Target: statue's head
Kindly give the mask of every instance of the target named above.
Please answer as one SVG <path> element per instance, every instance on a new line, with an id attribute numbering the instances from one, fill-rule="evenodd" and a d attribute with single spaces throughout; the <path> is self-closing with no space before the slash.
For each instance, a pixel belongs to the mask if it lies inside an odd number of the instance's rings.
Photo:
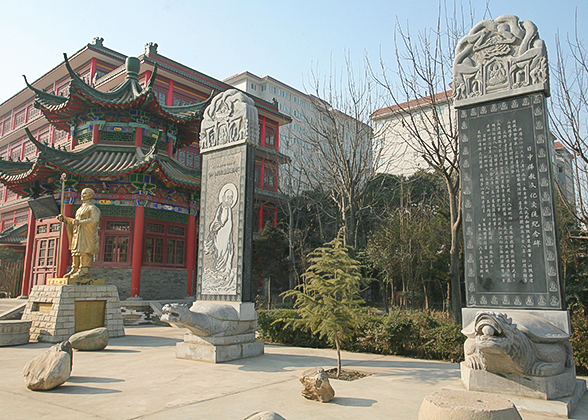
<path id="1" fill-rule="evenodd" d="M 86 202 L 90 200 L 94 197 L 95 193 L 91 188 L 84 188 L 81 193 L 81 196 L 82 202 Z"/>

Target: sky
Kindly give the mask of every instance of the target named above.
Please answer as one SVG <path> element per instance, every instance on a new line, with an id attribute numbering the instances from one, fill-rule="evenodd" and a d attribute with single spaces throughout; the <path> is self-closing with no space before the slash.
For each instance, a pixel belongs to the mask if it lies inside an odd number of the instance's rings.
<path id="1" fill-rule="evenodd" d="M 25 87 L 22 75 L 33 81 L 61 62 L 63 53 L 73 54 L 96 37 L 103 37 L 105 46 L 127 55 L 138 56 L 144 52 L 144 45 L 149 42 L 158 43 L 158 53 L 220 80 L 247 70 L 261 77 L 269 75 L 303 92 L 311 92 L 313 74 L 323 75 L 343 69 L 347 56 L 355 68 L 362 68 L 366 55 L 373 64 L 383 59 L 385 63 L 394 63 L 394 32 L 396 23 L 409 27 L 412 33 L 435 26 L 439 12 L 438 0 L 365 0 L 359 1 L 337 0 L 241 0 L 160 0 L 76 1 L 54 0 L 4 0 L 2 4 L 3 23 L 0 27 L 0 38 L 3 55 L 0 65 L 0 104 Z M 576 14 L 579 23 L 588 20 L 588 0 L 489 0 L 488 8 L 485 0 L 461 0 L 464 10 L 472 9 L 475 22 L 505 14 L 515 14 L 522 20 L 530 20 L 538 26 L 540 36 L 546 43 L 552 65 L 555 60 L 555 37 L 559 30 L 560 39 L 574 35 Z M 579 24 L 578 38 L 588 41 L 588 27 Z M 453 8 L 454 0 L 445 0 L 449 9 Z"/>

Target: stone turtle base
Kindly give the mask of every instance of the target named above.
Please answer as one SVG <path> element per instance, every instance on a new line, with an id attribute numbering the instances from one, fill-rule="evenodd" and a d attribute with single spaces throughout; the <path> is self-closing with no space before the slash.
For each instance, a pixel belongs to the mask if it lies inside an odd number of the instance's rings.
<path id="1" fill-rule="evenodd" d="M 176 343 L 176 358 L 219 363 L 246 358 L 258 356 L 264 354 L 264 345 L 263 341 L 255 340 L 255 334 L 253 333 L 222 337 L 200 337 L 195 335 L 190 332 L 186 332 L 184 338 L 184 342 Z"/>

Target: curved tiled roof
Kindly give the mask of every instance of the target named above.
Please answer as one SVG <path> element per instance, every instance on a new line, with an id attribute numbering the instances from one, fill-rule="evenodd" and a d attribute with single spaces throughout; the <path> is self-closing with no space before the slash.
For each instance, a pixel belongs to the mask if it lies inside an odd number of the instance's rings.
<path id="1" fill-rule="evenodd" d="M 153 173 L 167 186 L 182 187 L 194 190 L 200 190 L 200 171 L 188 169 L 171 157 L 157 153 L 157 141 L 146 154 L 140 147 L 132 146 L 118 146 L 93 144 L 79 151 L 66 151 L 54 148 L 39 142 L 33 137 L 29 130 L 25 128 L 30 141 L 41 151 L 34 162 L 17 162 L 23 164 L 18 168 L 14 165 L 5 165 L 5 163 L 17 163 L 0 160 L 0 181 L 19 194 L 26 195 L 23 189 L 30 188 L 31 184 L 51 174 L 65 173 L 70 175 L 91 177 L 100 176 L 121 176 L 136 172 Z"/>
<path id="2" fill-rule="evenodd" d="M 140 64 L 139 59 L 129 56 L 126 61 L 126 76 L 124 82 L 110 92 L 102 92 L 87 84 L 72 68 L 65 53 L 64 55 L 66 67 L 71 79 L 68 96 L 61 96 L 39 90 L 28 83 L 25 76 L 26 85 L 36 93 L 35 106 L 40 109 L 50 122 L 61 130 L 69 130 L 71 123 L 77 115 L 81 114 L 89 108 L 98 107 L 125 110 L 145 110 L 164 120 L 178 124 L 179 146 L 190 144 L 195 140 L 197 141 L 204 110 L 211 100 L 215 91 L 207 100 L 194 104 L 182 106 L 161 106 L 153 93 L 153 86 L 157 73 L 157 64 L 146 86 L 142 87 L 138 79 Z"/>

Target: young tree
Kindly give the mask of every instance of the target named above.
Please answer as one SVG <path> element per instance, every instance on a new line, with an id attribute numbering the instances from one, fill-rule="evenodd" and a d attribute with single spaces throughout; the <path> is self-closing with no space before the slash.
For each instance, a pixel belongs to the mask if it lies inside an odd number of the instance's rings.
<path id="1" fill-rule="evenodd" d="M 455 48 L 459 41 L 473 25 L 473 16 L 470 15 L 470 21 L 467 25 L 463 16 L 459 19 L 442 8 L 440 3 L 437 27 L 419 31 L 416 37 L 412 36 L 409 29 L 397 24 L 395 34 L 396 77 L 397 83 L 393 83 L 383 59 L 380 60 L 381 74 L 371 73 L 374 78 L 387 93 L 395 119 L 385 128 L 402 140 L 405 147 L 422 157 L 429 167 L 444 178 L 449 207 L 451 237 L 450 258 L 451 286 L 451 308 L 453 316 L 457 321 L 461 320 L 461 307 L 462 303 L 460 265 L 460 252 L 461 202 L 458 145 L 458 130 L 450 86 L 452 79 L 452 66 Z"/>
<path id="2" fill-rule="evenodd" d="M 305 327 L 310 328 L 311 332 L 327 339 L 337 349 L 337 378 L 341 372 L 341 362 L 340 345 L 342 341 L 350 337 L 361 321 L 362 315 L 361 306 L 364 302 L 360 296 L 360 286 L 362 279 L 359 262 L 349 256 L 349 249 L 343 243 L 343 234 L 341 231 L 337 238 L 312 252 L 310 256 L 311 265 L 303 275 L 306 283 L 299 285 L 296 289 L 285 292 L 281 296 L 293 298 L 301 318 L 290 320 L 282 320 L 296 328 Z"/>
<path id="3" fill-rule="evenodd" d="M 575 182 L 576 204 L 563 199 L 563 204 L 568 210 L 583 226 L 582 235 L 588 239 L 588 233 L 586 229 L 588 225 L 588 129 L 586 122 L 588 115 L 588 51 L 576 33 L 574 38 L 567 40 L 563 47 L 558 37 L 556 41 L 556 60 L 552 77 L 553 82 L 552 97 L 553 110 L 550 114 L 552 130 L 557 137 L 573 155 L 573 175 Z"/>
<path id="4" fill-rule="evenodd" d="M 271 285 L 277 285 L 277 280 L 281 278 L 287 271 L 287 242 L 282 232 L 275 227 L 268 221 L 263 228 L 254 245 L 255 252 L 253 260 L 253 272 L 262 279 L 267 280 L 267 303 L 269 308 L 271 301 Z"/>

